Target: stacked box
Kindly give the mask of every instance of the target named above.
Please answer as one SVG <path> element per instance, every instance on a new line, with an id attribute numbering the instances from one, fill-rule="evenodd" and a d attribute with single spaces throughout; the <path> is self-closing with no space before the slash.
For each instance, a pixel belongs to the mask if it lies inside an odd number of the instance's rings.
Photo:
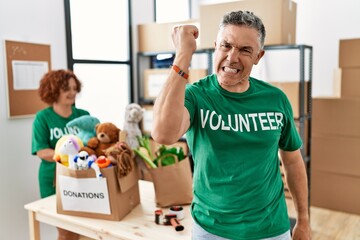
<path id="1" fill-rule="evenodd" d="M 360 48 L 360 39 L 351 39 L 347 40 L 340 40 L 339 59 L 339 73 L 341 93 L 339 98 L 321 98 L 313 99 L 312 130 L 312 140 L 311 181 L 311 205 L 356 214 L 360 214 L 360 150 L 360 125 L 358 122 L 360 115 L 360 58 L 359 54 Z"/>
<path id="2" fill-rule="evenodd" d="M 360 54 L 359 56 L 360 48 L 360 38 L 356 38 L 358 39 L 346 39 L 340 40 L 339 49 L 339 67 L 342 68 L 360 68 Z"/>
<path id="3" fill-rule="evenodd" d="M 201 30 L 200 35 L 200 46 L 205 49 L 208 48 L 213 48 L 220 22 L 224 14 L 231 11 L 246 10 L 251 11 L 261 18 L 266 28 L 266 32 L 265 45 L 290 44 L 295 44 L 296 36 L 296 14 L 297 6 L 295 2 L 288 0 L 244 0 L 218 4 L 202 5 L 200 7 L 199 21 Z"/>
<path id="4" fill-rule="evenodd" d="M 360 38 L 358 39 L 346 39 L 340 40 L 339 46 L 339 68 L 341 95 L 342 98 L 360 98 L 360 54 L 359 56 L 360 48 Z"/>
<path id="5" fill-rule="evenodd" d="M 173 27 L 177 25 L 190 24 L 198 26 L 198 22 L 195 20 L 191 20 L 187 21 L 178 22 L 164 23 L 156 23 L 142 24 L 138 25 L 138 52 L 171 52 L 175 51 L 175 49 L 172 42 L 171 35 Z"/>

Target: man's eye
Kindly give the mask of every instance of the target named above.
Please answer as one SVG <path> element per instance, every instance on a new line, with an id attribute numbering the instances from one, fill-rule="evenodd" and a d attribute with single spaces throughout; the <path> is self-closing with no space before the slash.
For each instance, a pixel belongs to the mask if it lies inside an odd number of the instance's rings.
<path id="1" fill-rule="evenodd" d="M 245 55 L 252 55 L 253 51 L 251 49 L 245 48 L 243 49 L 241 49 L 240 52 Z"/>
<path id="2" fill-rule="evenodd" d="M 231 48 L 231 45 L 229 44 L 221 44 L 221 47 L 226 48 Z"/>

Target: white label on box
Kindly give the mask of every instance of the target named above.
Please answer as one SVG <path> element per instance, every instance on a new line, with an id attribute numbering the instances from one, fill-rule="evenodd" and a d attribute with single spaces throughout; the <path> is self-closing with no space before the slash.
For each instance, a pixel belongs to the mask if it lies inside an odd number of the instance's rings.
<path id="1" fill-rule="evenodd" d="M 148 91 L 149 97 L 157 97 L 166 81 L 167 77 L 167 74 L 152 74 L 149 76 L 148 83 Z"/>
<path id="2" fill-rule="evenodd" d="M 63 210 L 72 211 L 89 212 L 93 213 L 106 214 L 111 214 L 109 197 L 106 178 L 76 178 L 60 175 L 58 178 L 60 187 Z"/>

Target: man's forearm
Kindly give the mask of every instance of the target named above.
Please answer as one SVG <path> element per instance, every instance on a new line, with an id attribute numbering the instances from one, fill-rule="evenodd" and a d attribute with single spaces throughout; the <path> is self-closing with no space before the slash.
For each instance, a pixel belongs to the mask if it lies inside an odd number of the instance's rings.
<path id="1" fill-rule="evenodd" d="M 152 136 L 156 141 L 160 143 L 169 144 L 177 141 L 181 136 L 181 127 L 183 119 L 184 104 L 185 92 L 185 87 L 187 83 L 187 80 L 177 74 L 174 70 L 170 70 L 167 80 L 160 94 L 156 100 L 154 105 L 153 114 L 153 123 Z"/>
<path id="2" fill-rule="evenodd" d="M 298 161 L 286 167 L 285 174 L 286 179 L 297 213 L 299 222 L 302 219 L 307 220 L 309 219 L 308 198 L 308 187 L 307 176 L 305 168 L 303 161 Z"/>

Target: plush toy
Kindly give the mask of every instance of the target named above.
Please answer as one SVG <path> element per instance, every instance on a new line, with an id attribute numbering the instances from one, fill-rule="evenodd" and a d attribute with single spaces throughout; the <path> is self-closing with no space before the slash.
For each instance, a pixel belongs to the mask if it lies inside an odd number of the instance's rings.
<path id="1" fill-rule="evenodd" d="M 81 151 L 75 156 L 74 160 L 75 164 L 75 169 L 78 170 L 85 170 L 89 168 L 89 162 L 91 161 L 95 161 L 95 158 L 90 156 L 89 155 L 86 151 Z"/>
<path id="2" fill-rule="evenodd" d="M 73 169 L 76 169 L 74 160 L 76 155 L 77 155 L 82 147 L 84 147 L 83 143 L 79 137 L 69 134 L 71 135 L 65 135 L 60 138 L 57 142 L 55 147 L 55 151 L 54 160 L 55 160 Z"/>
<path id="3" fill-rule="evenodd" d="M 125 119 L 123 129 L 124 132 L 125 130 L 127 134 L 126 139 L 126 143 L 133 149 L 137 148 L 139 145 L 137 138 L 143 136 L 139 127 L 139 122 L 142 120 L 143 116 L 145 110 L 139 105 L 135 103 L 130 103 L 132 104 L 127 105 L 125 111 Z"/>
<path id="4" fill-rule="evenodd" d="M 119 179 L 120 178 L 125 176 L 129 174 L 133 169 L 135 165 L 134 155 L 135 155 L 132 149 L 124 142 L 119 142 L 114 145 L 108 148 L 104 151 L 106 157 L 117 167 L 118 171 L 117 170 Z"/>
<path id="5" fill-rule="evenodd" d="M 91 157 L 86 151 L 81 151 L 75 156 L 74 160 L 75 164 L 75 169 L 78 170 L 86 170 L 90 168 L 94 169 L 97 178 L 101 178 L 102 176 L 102 172 L 101 174 L 100 168 L 96 162 L 95 162 L 96 160 L 93 154 Z"/>
<path id="6" fill-rule="evenodd" d="M 75 133 L 83 142 L 85 146 L 86 146 L 89 139 L 96 136 L 95 126 L 100 123 L 99 119 L 90 115 L 85 115 L 74 119 L 66 124 L 67 127 L 72 128 L 74 129 Z"/>
<path id="7" fill-rule="evenodd" d="M 81 150 L 85 151 L 90 155 L 96 155 L 96 157 L 103 156 L 104 154 L 104 150 L 115 144 L 119 139 L 120 130 L 117 126 L 112 123 L 108 122 L 104 123 L 100 123 L 95 126 L 96 133 L 96 137 L 91 138 L 87 143 L 87 146 L 82 148 Z"/>

